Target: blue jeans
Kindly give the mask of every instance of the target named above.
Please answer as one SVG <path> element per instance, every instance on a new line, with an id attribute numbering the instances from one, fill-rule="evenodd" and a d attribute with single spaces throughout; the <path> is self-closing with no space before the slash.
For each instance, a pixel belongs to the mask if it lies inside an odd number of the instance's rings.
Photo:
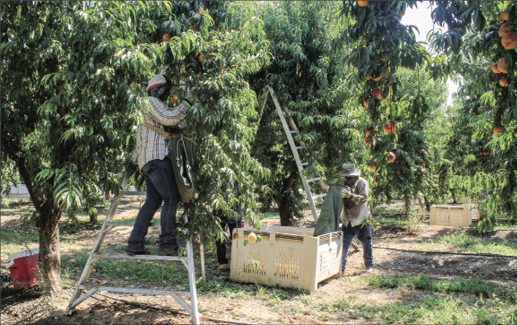
<path id="1" fill-rule="evenodd" d="M 170 159 L 167 157 L 163 160 L 156 159 L 149 162 L 141 169 L 144 174 L 147 191 L 146 201 L 138 213 L 135 224 L 128 241 L 128 249 L 137 250 L 141 250 L 145 248 L 145 237 L 148 233 L 149 225 L 155 213 L 164 202 L 161 212 L 161 233 L 159 237 L 159 251 L 166 251 L 178 248 L 176 237 L 176 212 L 180 197 L 177 187 Z"/>
<path id="2" fill-rule="evenodd" d="M 343 249 L 342 266 L 342 270 L 345 271 L 347 259 L 348 250 L 355 235 L 357 235 L 359 240 L 363 243 L 363 255 L 365 267 L 373 267 L 373 255 L 371 233 L 371 229 L 370 225 L 366 225 L 362 226 L 360 225 L 353 227 L 350 222 L 347 226 L 342 225 L 343 237 Z"/>

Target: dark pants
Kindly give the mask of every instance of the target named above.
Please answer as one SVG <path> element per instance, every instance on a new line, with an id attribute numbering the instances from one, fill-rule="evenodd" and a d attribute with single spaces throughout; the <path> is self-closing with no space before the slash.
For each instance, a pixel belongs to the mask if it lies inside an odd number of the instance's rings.
<path id="1" fill-rule="evenodd" d="M 221 264 L 228 264 L 229 260 L 226 257 L 226 253 L 227 249 L 226 247 L 226 243 L 224 240 L 220 241 L 221 240 L 216 240 L 216 244 L 218 263 Z M 238 228 L 239 224 L 237 223 L 227 223 L 221 222 L 221 226 L 224 231 L 226 231 L 226 227 L 228 226 L 230 233 L 230 238 L 232 238 L 233 234 L 233 229 Z"/>
<path id="2" fill-rule="evenodd" d="M 167 157 L 163 160 L 153 160 L 147 163 L 142 169 L 144 175 L 147 191 L 146 201 L 138 213 L 135 224 L 128 241 L 128 249 L 137 250 L 142 250 L 145 246 L 145 237 L 148 233 L 148 227 L 155 213 L 163 203 L 161 214 L 161 233 L 159 237 L 159 251 L 166 251 L 178 248 L 176 237 L 176 212 L 180 197 L 177 187 L 170 159 Z"/>
<path id="3" fill-rule="evenodd" d="M 343 237 L 343 249 L 342 266 L 342 270 L 345 271 L 347 259 L 348 250 L 355 235 L 357 235 L 359 240 L 363 243 L 363 255 L 365 267 L 373 267 L 373 254 L 371 234 L 371 229 L 370 225 L 360 225 L 353 227 L 350 222 L 347 226 L 342 225 Z"/>

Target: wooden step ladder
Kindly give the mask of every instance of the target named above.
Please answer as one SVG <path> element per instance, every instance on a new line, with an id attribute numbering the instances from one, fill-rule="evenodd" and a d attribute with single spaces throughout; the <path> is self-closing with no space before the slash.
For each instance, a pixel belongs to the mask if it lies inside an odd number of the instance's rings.
<path id="1" fill-rule="evenodd" d="M 135 222 L 112 222 L 117 208 L 123 196 L 145 196 L 147 192 L 129 191 L 125 191 L 129 178 L 126 172 L 124 173 L 121 184 L 122 191 L 114 197 L 112 201 L 103 225 L 93 247 L 87 262 L 66 310 L 66 314 L 72 315 L 75 307 L 89 298 L 98 291 L 105 291 L 117 293 L 143 294 L 162 295 L 169 295 L 184 309 L 191 315 L 193 324 L 199 324 L 199 317 L 196 288 L 194 260 L 192 245 L 188 239 L 186 243 L 187 257 L 146 255 L 137 255 L 131 256 L 126 254 L 114 253 L 101 253 L 101 247 L 106 236 L 113 228 L 121 226 L 133 227 Z M 181 261 L 183 265 L 187 268 L 190 287 L 190 291 L 153 290 L 149 289 L 88 285 L 86 283 L 95 264 L 103 258 L 112 259 L 139 260 L 152 260 Z M 204 279 L 204 256 L 202 247 L 200 248 L 201 258 L 201 266 Z M 190 297 L 190 305 L 180 297 Z M 183 215 L 185 223 L 189 222 L 186 211 Z M 150 226 L 160 227 L 160 223 L 151 223 Z"/>
<path id="2" fill-rule="evenodd" d="M 321 175 L 314 164 L 311 164 L 312 169 L 313 167 L 315 177 L 307 180 L 303 173 L 304 167 L 309 165 L 309 162 L 302 162 L 298 151 L 305 148 L 305 144 L 301 141 L 297 145 L 293 138 L 293 134 L 298 134 L 300 132 L 293 119 L 288 109 L 285 105 L 280 106 L 273 89 L 268 85 L 264 102 L 264 106 L 266 102 L 268 93 L 270 94 L 279 116 L 285 133 L 287 137 L 291 150 L 296 163 L 303 186 L 315 221 L 318 220 L 319 215 L 314 201 L 319 198 L 324 198 L 327 194 L 327 187 L 324 182 Z M 315 195 L 312 194 L 309 184 L 312 182 L 318 182 L 323 193 Z M 351 244 L 356 251 L 360 248 L 354 238 Z"/>

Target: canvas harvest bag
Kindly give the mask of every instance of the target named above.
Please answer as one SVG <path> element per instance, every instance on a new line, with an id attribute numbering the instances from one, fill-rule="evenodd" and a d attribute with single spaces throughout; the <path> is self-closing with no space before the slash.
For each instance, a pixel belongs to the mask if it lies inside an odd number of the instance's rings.
<path id="1" fill-rule="evenodd" d="M 183 203 L 191 201 L 195 196 L 197 189 L 197 174 L 194 169 L 195 166 L 194 161 L 197 147 L 197 143 L 191 139 L 181 134 L 170 134 L 145 121 L 143 125 L 152 130 L 165 136 L 169 141 L 169 156 L 171 160 L 175 178 L 179 194 Z"/>

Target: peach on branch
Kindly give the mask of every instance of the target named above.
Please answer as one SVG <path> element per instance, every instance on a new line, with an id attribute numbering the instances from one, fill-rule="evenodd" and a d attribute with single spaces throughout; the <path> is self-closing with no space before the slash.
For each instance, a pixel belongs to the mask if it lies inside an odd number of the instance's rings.
<path id="1" fill-rule="evenodd" d="M 502 37 L 506 34 L 512 30 L 513 24 L 508 22 L 509 23 L 504 23 L 499 29 L 498 34 L 501 38 Z"/>
<path id="2" fill-rule="evenodd" d="M 390 121 L 384 125 L 384 131 L 389 134 L 393 134 L 396 130 L 396 126 L 394 122 Z"/>
<path id="3" fill-rule="evenodd" d="M 357 1 L 357 4 L 362 7 L 368 7 L 369 5 L 369 1 Z"/>
<path id="4" fill-rule="evenodd" d="M 499 71 L 503 73 L 507 73 L 508 69 L 509 66 L 505 63 L 505 59 L 503 58 L 502 57 L 499 61 L 497 66 Z"/>
<path id="5" fill-rule="evenodd" d="M 493 128 L 493 132 L 497 134 L 499 134 L 505 129 L 501 126 L 498 126 Z"/>
<path id="6" fill-rule="evenodd" d="M 381 99 L 382 98 L 381 93 L 381 92 L 380 88 L 375 88 L 373 91 L 373 96 L 377 98 L 377 99 Z"/>
<path id="7" fill-rule="evenodd" d="M 508 32 L 502 37 L 501 42 L 504 48 L 507 50 L 513 49 L 517 47 L 517 33 L 513 32 Z"/>
<path id="8" fill-rule="evenodd" d="M 508 86 L 507 79 L 508 78 L 501 78 L 499 82 L 499 83 L 502 87 L 506 87 Z"/>
<path id="9" fill-rule="evenodd" d="M 388 155 L 389 162 L 391 163 L 395 162 L 396 158 L 396 156 L 393 152 L 389 152 Z"/>
<path id="10" fill-rule="evenodd" d="M 498 67 L 498 64 L 494 64 L 492 67 L 492 69 L 494 73 L 501 73 L 501 72 Z"/>
<path id="11" fill-rule="evenodd" d="M 500 14 L 502 15 L 498 15 L 497 18 L 498 21 L 507 21 L 509 19 L 509 15 L 507 10 L 505 10 Z"/>
<path id="12" fill-rule="evenodd" d="M 169 41 L 171 38 L 169 34 L 164 34 L 163 37 L 164 42 L 165 41 Z"/>

